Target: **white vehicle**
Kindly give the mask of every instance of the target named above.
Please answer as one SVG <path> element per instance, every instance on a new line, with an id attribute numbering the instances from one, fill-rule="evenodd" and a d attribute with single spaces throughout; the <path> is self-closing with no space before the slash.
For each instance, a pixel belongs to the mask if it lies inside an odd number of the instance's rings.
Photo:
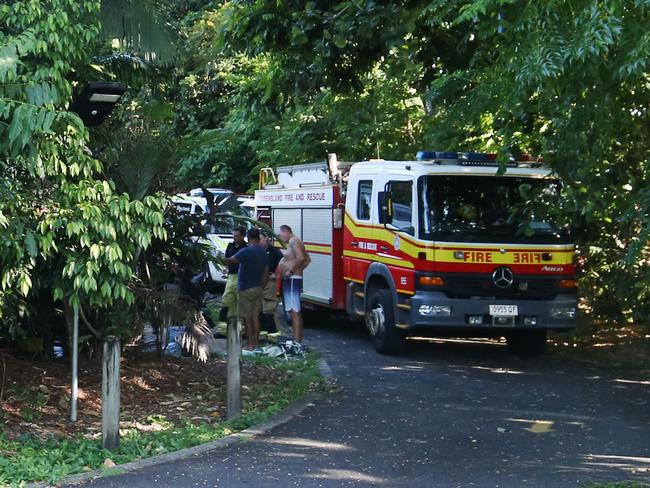
<path id="1" fill-rule="evenodd" d="M 218 201 L 233 194 L 234 192 L 230 190 L 221 188 L 206 188 L 209 192 L 213 194 L 215 198 L 215 201 Z M 195 188 L 191 190 L 187 193 L 191 196 L 204 197 L 204 193 L 202 188 Z"/>
<path id="2" fill-rule="evenodd" d="M 225 254 L 227 246 L 233 240 L 232 235 L 233 228 L 245 224 L 233 218 L 221 217 L 215 223 L 209 224 L 204 220 L 205 238 L 196 238 L 196 242 L 209 244 L 211 254 L 215 257 Z M 234 192 L 225 189 L 213 188 L 207 188 L 214 196 L 214 203 L 218 213 L 221 205 L 228 207 L 223 212 L 249 217 L 253 217 L 255 205 L 253 196 L 244 195 L 236 196 Z M 191 190 L 188 194 L 177 194 L 171 201 L 179 212 L 195 216 L 205 215 L 209 213 L 207 201 L 202 190 L 200 188 Z M 227 268 L 209 261 L 208 268 L 209 279 L 218 284 L 225 284 L 227 277 Z M 237 202 L 231 205 L 226 202 L 235 197 Z"/>
<path id="3" fill-rule="evenodd" d="M 210 252 L 214 257 L 223 256 L 229 243 L 232 242 L 232 234 L 225 235 L 213 234 L 207 234 L 205 238 L 200 241 L 210 244 Z M 228 276 L 227 267 L 212 262 L 208 262 L 208 269 L 209 279 L 218 284 L 225 284 Z"/>
<path id="4" fill-rule="evenodd" d="M 186 213 L 190 215 L 206 214 L 208 210 L 206 198 L 201 197 L 184 195 L 184 194 L 174 196 L 171 201 L 172 203 L 180 213 Z"/>
<path id="5" fill-rule="evenodd" d="M 253 218 L 255 214 L 255 201 L 253 196 L 241 195 L 236 198 L 240 204 L 241 215 Z"/>

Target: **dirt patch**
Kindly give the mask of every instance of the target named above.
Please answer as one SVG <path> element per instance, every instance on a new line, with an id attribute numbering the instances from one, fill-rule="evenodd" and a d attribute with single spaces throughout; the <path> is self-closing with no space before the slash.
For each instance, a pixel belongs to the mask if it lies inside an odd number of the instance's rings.
<path id="1" fill-rule="evenodd" d="M 96 436 L 101 432 L 101 364 L 97 361 L 81 361 L 79 369 L 79 388 L 78 421 L 74 423 L 69 422 L 70 396 L 70 369 L 69 360 L 31 361 L 3 353 L 0 357 L 0 420 L 4 426 L 0 429 L 12 440 L 24 435 L 66 437 L 79 435 Z M 210 359 L 205 364 L 189 358 L 174 359 L 158 358 L 154 355 L 142 355 L 136 358 L 123 358 L 121 365 L 121 415 L 122 427 L 135 427 L 142 430 L 157 429 L 155 418 L 160 417 L 169 423 L 184 420 L 200 423 L 220 422 L 226 415 L 226 365 L 223 359 Z M 246 402 L 258 386 L 272 386 L 282 380 L 282 373 L 263 365 L 242 363 L 243 402 Z"/>

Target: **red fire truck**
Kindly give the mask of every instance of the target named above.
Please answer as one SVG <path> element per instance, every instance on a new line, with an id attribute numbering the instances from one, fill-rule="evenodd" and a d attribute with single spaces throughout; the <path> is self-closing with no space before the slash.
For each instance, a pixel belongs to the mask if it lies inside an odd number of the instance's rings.
<path id="1" fill-rule="evenodd" d="M 538 216 L 540 210 L 525 206 L 531 195 L 548 196 L 557 192 L 560 183 L 539 160 L 525 156 L 507 164 L 504 173 L 492 155 L 479 153 L 419 152 L 415 161 L 393 161 L 375 160 L 342 164 L 331 154 L 327 162 L 266 169 L 260 174 L 260 188 L 255 195 L 257 217 L 277 231 L 286 223 L 304 243 L 313 261 L 305 271 L 302 299 L 305 307 L 344 311 L 351 316 L 364 319 L 378 353 L 402 353 L 406 336 L 419 334 L 476 337 L 504 336 L 513 354 L 534 355 L 543 353 L 548 330 L 566 331 L 575 327 L 577 297 L 574 262 L 574 247 L 567 233 Z"/>

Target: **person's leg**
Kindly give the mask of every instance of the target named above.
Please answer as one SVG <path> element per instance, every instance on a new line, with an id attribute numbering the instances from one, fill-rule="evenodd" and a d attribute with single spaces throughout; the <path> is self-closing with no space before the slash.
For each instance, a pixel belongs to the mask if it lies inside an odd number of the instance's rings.
<path id="1" fill-rule="evenodd" d="M 282 282 L 282 322 L 285 326 L 285 331 L 282 333 L 286 332 L 286 327 L 292 327 L 292 324 L 288 323 L 291 321 L 290 313 L 291 299 L 291 282 L 288 278 L 284 278 Z"/>
<path id="2" fill-rule="evenodd" d="M 287 294 L 287 308 L 290 312 L 292 324 L 293 335 L 293 339 L 299 342 L 303 341 L 303 323 L 301 313 L 301 305 L 300 300 L 302 289 L 302 279 L 296 278 L 288 279 L 289 292 Z"/>
<path id="3" fill-rule="evenodd" d="M 261 327 L 260 320 L 260 313 L 262 312 L 263 292 L 261 287 L 252 289 L 251 294 L 251 304 L 250 306 L 253 325 L 252 323 L 254 342 L 254 348 L 257 348 L 259 343 L 259 335 Z"/>
<path id="4" fill-rule="evenodd" d="M 297 311 L 291 310 L 291 314 L 293 329 L 293 338 L 295 341 L 302 342 L 303 340 L 303 324 L 301 312 Z"/>
<path id="5" fill-rule="evenodd" d="M 275 324 L 273 319 L 273 315 L 275 311 L 277 299 L 276 298 L 276 286 L 274 280 L 269 280 L 263 290 L 261 321 L 261 330 L 264 330 L 270 333 L 276 332 Z"/>
<path id="6" fill-rule="evenodd" d="M 260 315 L 256 315 L 251 318 L 251 335 L 252 341 L 248 343 L 251 345 L 251 350 L 257 348 L 259 344 L 260 323 L 259 316 Z"/>
<path id="7" fill-rule="evenodd" d="M 247 343 L 246 350 L 254 350 L 257 346 L 257 339 L 259 332 L 259 327 L 256 334 L 255 329 L 255 322 L 256 318 L 248 315 L 243 318 L 245 324 L 247 337 Z M 258 328 L 259 326 L 259 320 L 258 322 Z"/>
<path id="8" fill-rule="evenodd" d="M 227 308 L 227 318 L 236 318 L 238 315 L 238 293 L 237 286 L 238 276 L 235 274 L 233 274 L 228 276 L 224 290 L 224 293 L 222 297 L 222 306 Z"/>
<path id="9" fill-rule="evenodd" d="M 277 332 L 281 332 L 282 330 L 282 323 L 284 322 L 283 318 L 279 315 L 279 307 L 276 306 L 276 310 L 273 314 L 272 318 L 275 326 L 275 331 Z"/>
<path id="10" fill-rule="evenodd" d="M 252 334 L 253 332 L 253 323 L 250 302 L 251 292 L 249 288 L 245 290 L 240 290 L 238 294 L 238 308 L 240 316 L 244 323 L 246 334 L 247 344 L 246 349 L 251 350 L 255 347 L 251 347 L 255 340 Z"/>

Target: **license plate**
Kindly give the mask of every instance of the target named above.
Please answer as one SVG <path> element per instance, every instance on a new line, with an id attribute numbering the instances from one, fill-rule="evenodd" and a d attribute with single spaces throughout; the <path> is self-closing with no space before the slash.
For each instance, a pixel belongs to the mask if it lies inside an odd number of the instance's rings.
<path id="1" fill-rule="evenodd" d="M 518 315 L 518 305 L 489 305 L 489 312 L 491 316 L 504 317 L 513 317 Z"/>

